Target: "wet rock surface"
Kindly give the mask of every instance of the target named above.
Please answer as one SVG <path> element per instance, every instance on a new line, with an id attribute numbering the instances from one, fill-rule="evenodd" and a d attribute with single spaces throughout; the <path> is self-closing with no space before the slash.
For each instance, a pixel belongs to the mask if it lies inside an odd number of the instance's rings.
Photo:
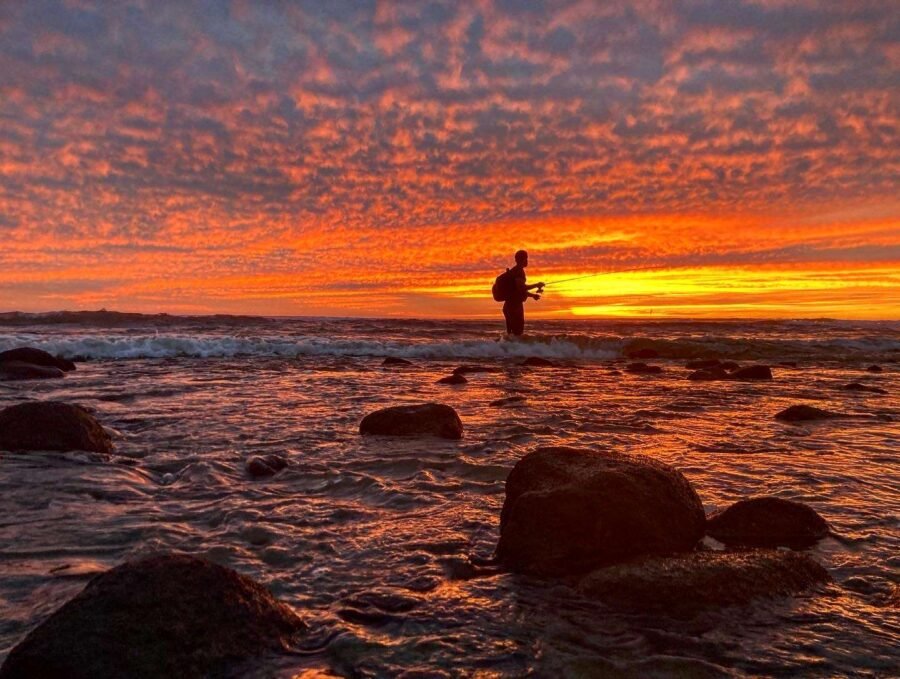
<path id="1" fill-rule="evenodd" d="M 791 406 L 781 411 L 775 415 L 776 419 L 787 422 L 810 421 L 833 419 L 843 417 L 842 414 L 833 412 L 802 404 Z"/>
<path id="2" fill-rule="evenodd" d="M 643 612 L 663 613 L 675 617 L 689 617 L 703 610 L 750 603 L 757 598 L 794 595 L 830 582 L 831 578 L 823 567 L 805 554 L 770 550 L 752 550 L 737 552 L 702 551 L 667 557 L 652 557 L 599 569 L 585 576 L 576 586 L 579 592 L 615 608 Z"/>
<path id="3" fill-rule="evenodd" d="M 65 372 L 57 367 L 37 365 L 18 361 L 5 361 L 0 363 L 0 380 L 12 381 L 17 380 L 44 379 L 50 379 L 61 378 L 65 376 Z"/>
<path id="4" fill-rule="evenodd" d="M 434 435 L 444 438 L 457 439 L 462 437 L 463 425 L 456 411 L 450 406 L 434 403 L 427 403 L 413 406 L 396 406 L 379 410 L 365 416 L 360 424 L 360 433 L 366 435 Z"/>
<path id="5" fill-rule="evenodd" d="M 498 558 L 511 570 L 539 575 L 582 572 L 603 563 L 610 563 L 649 553 L 667 553 L 692 549 L 703 534 L 705 519 L 700 499 L 685 477 L 674 468 L 651 459 L 574 448 L 555 447 L 539 449 L 527 455 L 516 464 L 506 480 L 506 496 L 501 515 L 500 539 L 497 550 Z"/>
<path id="6" fill-rule="evenodd" d="M 273 454 L 262 456 L 255 456 L 248 460 L 246 464 L 246 469 L 249 475 L 256 478 L 272 476 L 283 469 L 287 466 L 287 462 L 283 457 Z"/>
<path id="7" fill-rule="evenodd" d="M 0 450 L 23 451 L 85 451 L 107 454 L 114 452 L 110 437 L 96 419 L 85 409 L 78 405 L 49 401 L 45 402 L 27 402 L 8 407 L 0 411 Z"/>
<path id="8" fill-rule="evenodd" d="M 773 379 L 773 375 L 769 366 L 761 365 L 754 365 L 736 368 L 729 375 L 730 379 L 743 380 L 769 380 Z"/>
<path id="9" fill-rule="evenodd" d="M 879 373 L 883 372 L 883 368 L 881 366 L 877 365 L 871 365 L 866 368 L 867 372 Z"/>
<path id="10" fill-rule="evenodd" d="M 42 350 L 30 347 L 23 347 L 0 352 L 0 364 L 5 362 L 18 361 L 33 365 L 57 368 L 65 372 L 77 370 L 75 364 L 70 360 L 54 356 Z"/>
<path id="11" fill-rule="evenodd" d="M 437 381 L 438 384 L 444 384 L 455 385 L 466 384 L 468 381 L 463 375 L 458 373 L 453 374 L 439 379 Z"/>
<path id="12" fill-rule="evenodd" d="M 630 363 L 624 367 L 627 372 L 638 374 L 659 374 L 663 372 L 662 366 L 650 365 L 642 362 L 637 362 L 633 363 Z"/>
<path id="13" fill-rule="evenodd" d="M 33 679 L 37 677 L 64 677 L 74 679 L 106 677 L 132 677 L 136 678 L 220 676 L 236 663 L 270 651 L 282 650 L 306 625 L 290 608 L 278 602 L 265 587 L 230 569 L 194 557 L 168 554 L 126 563 L 92 579 L 83 591 L 56 611 L 11 651 L 0 671 L 0 679 Z"/>
<path id="14" fill-rule="evenodd" d="M 827 522 L 812 508 L 802 503 L 774 497 L 759 497 L 740 501 L 721 511 L 710 516 L 707 521 L 707 534 L 729 546 L 806 548 L 828 535 L 829 529 Z"/>
<path id="15" fill-rule="evenodd" d="M 521 364 L 522 366 L 531 367 L 557 367 L 557 364 L 555 362 L 539 357 L 529 357 L 524 360 Z"/>
<path id="16" fill-rule="evenodd" d="M 861 392 L 865 392 L 884 395 L 888 394 L 887 390 L 877 387 L 856 382 L 852 382 L 843 387 L 844 390 Z"/>
<path id="17" fill-rule="evenodd" d="M 384 366 L 410 366 L 414 364 L 409 360 L 397 357 L 386 357 L 381 364 Z"/>

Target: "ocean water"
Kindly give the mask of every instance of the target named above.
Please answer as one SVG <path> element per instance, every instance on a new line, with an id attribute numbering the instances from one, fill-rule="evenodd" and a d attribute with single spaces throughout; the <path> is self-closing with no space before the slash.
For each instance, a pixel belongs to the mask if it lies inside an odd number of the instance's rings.
<path id="1" fill-rule="evenodd" d="M 85 314 L 64 316 L 0 315 L 0 350 L 29 344 L 82 361 L 64 380 L 0 383 L 0 407 L 31 399 L 65 400 L 89 407 L 114 436 L 117 454 L 108 462 L 85 454 L 0 454 L 0 660 L 36 625 L 81 589 L 92 575 L 126 560 L 167 548 L 204 556 L 260 580 L 305 617 L 313 629 L 293 655 L 265 658 L 241 676 L 296 676 L 306 671 L 353 677 L 429 676 L 896 676 L 900 667 L 900 612 L 884 603 L 900 576 L 900 323 L 816 321 L 770 322 L 549 321 L 530 323 L 525 341 L 499 341 L 500 322 L 149 317 Z M 506 475 L 518 459 L 537 446 L 556 444 L 643 454 L 677 466 L 696 487 L 708 513 L 752 495 L 768 494 L 809 503 L 831 523 L 834 534 L 809 551 L 833 576 L 836 585 L 810 594 L 705 612 L 688 621 L 657 615 L 619 614 L 563 585 L 504 573 L 472 577 L 472 565 L 490 559 L 496 543 Z M 357 424 L 365 414 L 382 406 L 439 401 L 457 408 L 466 429 L 461 441 L 360 437 Z M 686 379 L 685 359 L 708 356 L 773 365 L 772 382 L 693 382 Z M 801 402 L 854 416 L 820 423 L 785 424 L 772 419 L 775 412 Z M 252 480 L 244 470 L 247 458 L 272 452 L 286 457 L 290 466 L 273 478 Z M 659 376 L 622 373 L 625 352 L 646 346 L 658 350 Z M 461 363 L 500 366 L 500 372 L 472 374 L 460 387 L 434 383 Z M 529 369 L 518 365 L 529 355 L 554 359 L 560 368 Z M 842 390 L 852 380 L 882 387 L 887 395 Z M 381 367 L 386 356 L 409 358 L 410 367 Z M 516 406 L 492 407 L 492 400 L 524 395 Z M 371 603 L 389 601 L 386 612 Z"/>

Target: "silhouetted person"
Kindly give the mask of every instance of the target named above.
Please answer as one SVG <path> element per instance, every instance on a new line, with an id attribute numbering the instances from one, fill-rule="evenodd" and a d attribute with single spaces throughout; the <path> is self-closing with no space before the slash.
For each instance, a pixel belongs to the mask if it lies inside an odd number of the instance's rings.
<path id="1" fill-rule="evenodd" d="M 507 333 L 511 335 L 520 336 L 524 333 L 524 302 L 530 297 L 538 301 L 544 285 L 543 281 L 533 285 L 527 285 L 525 270 L 528 264 L 528 255 L 526 251 L 520 250 L 515 253 L 515 260 L 516 264 L 508 273 L 511 280 L 511 291 L 503 305 L 503 312 L 506 322 Z M 529 293 L 533 289 L 538 289 L 538 294 Z"/>

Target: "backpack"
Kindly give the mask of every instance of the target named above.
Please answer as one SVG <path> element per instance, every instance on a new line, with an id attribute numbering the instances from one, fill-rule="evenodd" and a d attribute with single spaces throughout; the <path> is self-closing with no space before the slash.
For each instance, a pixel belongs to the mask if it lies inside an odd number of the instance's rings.
<path id="1" fill-rule="evenodd" d="M 496 277 L 495 281 L 492 287 L 492 295 L 494 300 L 498 302 L 504 302 L 512 298 L 512 294 L 514 290 L 514 280 L 511 271 L 508 267 L 505 272 Z"/>

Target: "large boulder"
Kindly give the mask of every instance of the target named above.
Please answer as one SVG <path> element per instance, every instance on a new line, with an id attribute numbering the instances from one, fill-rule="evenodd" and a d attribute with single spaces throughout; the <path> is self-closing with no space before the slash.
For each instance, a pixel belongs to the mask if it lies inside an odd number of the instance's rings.
<path id="1" fill-rule="evenodd" d="M 434 403 L 407 406 L 398 406 L 382 409 L 366 415 L 360 423 L 360 433 L 366 435 L 432 435 L 452 439 L 462 438 L 463 428 L 462 423 L 456 411 L 450 406 Z"/>
<path id="2" fill-rule="evenodd" d="M 59 357 L 54 356 L 45 351 L 30 347 L 23 347 L 0 352 L 0 363 L 11 361 L 18 361 L 32 365 L 54 367 L 66 372 L 73 371 L 77 368 L 72 361 Z"/>
<path id="3" fill-rule="evenodd" d="M 831 582 L 831 578 L 823 567 L 805 554 L 772 550 L 752 550 L 737 552 L 702 551 L 667 557 L 652 557 L 599 569 L 585 576 L 576 587 L 585 596 L 600 600 L 611 607 L 633 611 L 660 613 L 679 618 L 692 616 L 703 610 L 735 605 L 745 605 L 756 599 L 786 596 L 800 593 L 817 585 Z"/>
<path id="4" fill-rule="evenodd" d="M 65 677 L 71 679 L 94 679 L 98 677 L 118 677 L 141 678 L 218 676 L 237 663 L 270 651 L 284 650 L 295 635 L 305 629 L 305 624 L 289 607 L 277 601 L 265 587 L 232 570 L 195 557 L 167 554 L 125 563 L 92 579 L 82 592 L 61 607 L 12 650 L 0 670 L 0 679 L 22 679 L 40 677 Z"/>
<path id="5" fill-rule="evenodd" d="M 46 366 L 27 363 L 20 361 L 4 361 L 0 363 L 0 380 L 10 381 L 19 380 L 46 379 L 61 378 L 65 376 L 65 372 L 58 368 L 53 366 Z"/>
<path id="6" fill-rule="evenodd" d="M 47 402 L 27 402 L 8 407 L 0 411 L 0 450 L 55 451 L 67 451 L 80 450 L 108 454 L 114 451 L 109 435 L 87 410 L 77 405 L 53 401 Z"/>
<path id="7" fill-rule="evenodd" d="M 812 508 L 802 503 L 774 497 L 759 497 L 740 501 L 708 518 L 706 531 L 708 535 L 730 546 L 767 547 L 783 546 L 801 549 L 810 546 L 828 535 L 829 529 L 827 522 Z"/>
<path id="8" fill-rule="evenodd" d="M 841 414 L 828 411 L 811 406 L 801 404 L 791 406 L 777 413 L 774 417 L 779 420 L 788 422 L 809 421 L 840 418 Z"/>
<path id="9" fill-rule="evenodd" d="M 539 575 L 550 575 L 581 572 L 605 563 L 612 563 L 643 554 L 663 554 L 692 549 L 703 536 L 705 517 L 701 501 L 687 479 L 673 467 L 649 458 L 563 447 L 539 448 L 516 463 L 506 482 L 506 496 L 502 511 L 497 555 L 506 566 L 516 571 Z"/>
<path id="10" fill-rule="evenodd" d="M 730 378 L 737 380 L 771 380 L 773 377 L 770 367 L 765 365 L 753 365 L 751 366 L 739 367 L 730 373 Z"/>

